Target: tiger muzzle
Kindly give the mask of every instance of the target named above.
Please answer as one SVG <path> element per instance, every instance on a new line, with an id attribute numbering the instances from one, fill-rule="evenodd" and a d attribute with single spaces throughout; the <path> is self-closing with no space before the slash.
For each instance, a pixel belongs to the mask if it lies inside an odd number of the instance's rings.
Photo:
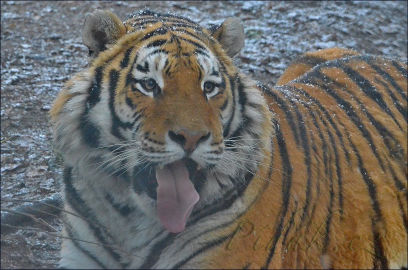
<path id="1" fill-rule="evenodd" d="M 197 147 L 199 144 L 205 141 L 210 137 L 211 133 L 205 130 L 199 131 L 193 131 L 186 129 L 181 129 L 177 131 L 171 131 L 171 130 L 168 132 L 169 138 L 181 146 L 184 150 L 187 155 L 191 154 Z"/>

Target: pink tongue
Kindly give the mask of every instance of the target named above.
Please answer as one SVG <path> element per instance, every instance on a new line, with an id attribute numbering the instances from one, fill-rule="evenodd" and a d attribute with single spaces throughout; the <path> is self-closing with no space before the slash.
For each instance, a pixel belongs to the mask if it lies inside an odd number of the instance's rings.
<path id="1" fill-rule="evenodd" d="M 156 176 L 158 184 L 157 193 L 157 210 L 159 218 L 163 226 L 169 231 L 175 233 L 183 231 L 187 220 L 194 206 L 199 201 L 199 195 L 190 180 L 188 171 L 185 165 L 181 160 L 168 165 L 161 169 L 156 169 Z"/>

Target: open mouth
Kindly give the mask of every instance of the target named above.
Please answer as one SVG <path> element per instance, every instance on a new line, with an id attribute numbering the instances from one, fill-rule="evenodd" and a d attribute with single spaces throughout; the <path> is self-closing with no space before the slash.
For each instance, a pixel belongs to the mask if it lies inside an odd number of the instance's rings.
<path id="1" fill-rule="evenodd" d="M 192 212 L 194 205 L 199 201 L 199 190 L 204 180 L 204 172 L 198 169 L 197 163 L 190 159 L 182 159 L 159 168 L 153 165 L 147 165 L 137 172 L 135 169 L 134 182 L 134 189 L 139 191 L 143 190 L 153 199 L 157 200 L 157 213 L 160 221 L 165 228 L 169 231 L 175 233 L 183 231 L 188 218 Z"/>

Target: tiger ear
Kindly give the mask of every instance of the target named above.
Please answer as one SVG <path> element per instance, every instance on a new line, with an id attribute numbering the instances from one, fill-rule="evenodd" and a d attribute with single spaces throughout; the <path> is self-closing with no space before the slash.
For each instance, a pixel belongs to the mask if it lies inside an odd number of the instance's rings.
<path id="1" fill-rule="evenodd" d="M 113 44 L 121 37 L 126 33 L 126 28 L 120 19 L 116 15 L 109 11 L 101 10 L 97 10 L 93 12 L 86 15 L 84 26 L 82 34 L 83 43 L 89 48 L 89 55 L 95 57 L 98 53 L 107 49 L 109 44 Z"/>
<path id="2" fill-rule="evenodd" d="M 213 37 L 217 39 L 221 44 L 223 48 L 227 53 L 231 57 L 235 56 L 244 46 L 244 42 L 245 36 L 243 27 L 242 22 L 239 18 L 235 17 L 230 17 L 225 20 L 221 25 L 214 26 L 209 29 Z"/>

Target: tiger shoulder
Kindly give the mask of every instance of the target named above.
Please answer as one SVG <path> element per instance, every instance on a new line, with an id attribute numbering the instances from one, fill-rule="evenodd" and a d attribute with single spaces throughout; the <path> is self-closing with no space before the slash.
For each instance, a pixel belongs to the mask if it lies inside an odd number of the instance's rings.
<path id="1" fill-rule="evenodd" d="M 145 11 L 137 12 L 124 22 L 111 12 L 98 10 L 86 16 L 82 39 L 90 52 L 90 65 L 67 82 L 55 101 L 51 113 L 55 148 L 64 158 L 64 190 L 65 212 L 60 267 L 67 268 L 356 268 L 396 268 L 407 267 L 407 68 L 406 63 L 393 59 L 359 54 L 351 50 L 336 48 L 307 53 L 291 64 L 274 87 L 269 88 L 253 80 L 239 70 L 232 60 L 244 45 L 244 30 L 239 18 L 228 18 L 222 24 L 206 28 L 183 16 Z"/>

